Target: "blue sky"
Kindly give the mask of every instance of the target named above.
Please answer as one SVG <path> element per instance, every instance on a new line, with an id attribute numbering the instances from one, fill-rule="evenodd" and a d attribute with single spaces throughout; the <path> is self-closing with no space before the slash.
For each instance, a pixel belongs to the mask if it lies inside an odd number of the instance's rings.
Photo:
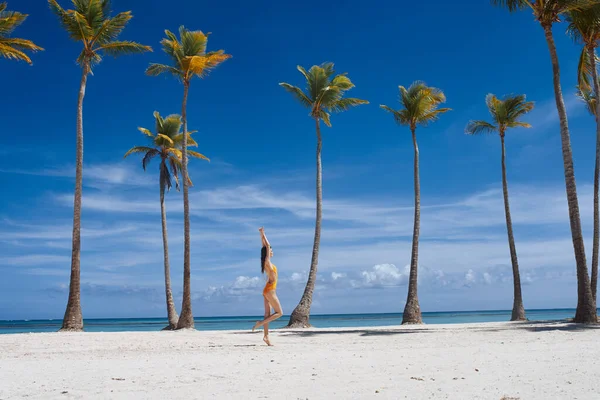
<path id="1" fill-rule="evenodd" d="M 261 314 L 264 279 L 260 274 L 258 226 L 264 225 L 275 250 L 274 262 L 281 273 L 278 291 L 285 312 L 291 312 L 301 296 L 310 262 L 314 219 L 314 125 L 304 109 L 277 84 L 282 81 L 304 85 L 296 67 L 331 61 L 357 85 L 349 94 L 372 103 L 332 117 L 333 128 L 323 128 L 324 218 L 318 282 L 313 305 L 313 313 L 401 312 L 405 300 L 413 217 L 412 145 L 408 129 L 396 126 L 391 116 L 378 108 L 379 103 L 397 107 L 398 87 L 420 79 L 445 91 L 451 111 L 434 124 L 417 132 L 421 153 L 422 218 L 420 256 L 420 300 L 423 311 L 511 309 L 512 284 L 500 186 L 500 144 L 497 136 L 467 137 L 463 129 L 469 119 L 488 118 L 484 102 L 485 94 L 525 93 L 537 106 L 526 119 L 534 128 L 508 132 L 507 163 L 515 233 L 527 308 L 574 307 L 576 303 L 575 268 L 568 222 L 558 124 L 553 97 L 551 67 L 542 30 L 527 12 L 511 15 L 483 1 L 461 8 L 441 0 L 424 3 L 333 1 L 321 3 L 316 11 L 302 3 L 258 1 L 201 4 L 176 0 L 170 8 L 157 0 L 114 0 L 113 11 L 133 10 L 134 18 L 121 37 L 153 46 L 155 53 L 104 60 L 89 79 L 84 107 L 85 136 L 82 259 L 82 298 L 84 317 L 140 317 L 165 315 L 157 163 L 144 172 L 139 159 L 121 157 L 130 147 L 146 143 L 137 126 L 153 127 L 153 110 L 165 115 L 179 112 L 183 88 L 174 80 L 143 75 L 149 62 L 166 62 L 159 45 L 164 29 L 176 31 L 179 25 L 210 32 L 209 50 L 223 49 L 234 56 L 205 79 L 193 81 L 188 106 L 189 125 L 210 163 L 194 161 L 189 168 L 196 187 L 191 188 L 192 284 L 195 316 Z M 81 71 L 74 62 L 81 46 L 71 42 L 43 1 L 12 0 L 8 7 L 31 15 L 14 35 L 31 39 L 47 50 L 33 55 L 34 66 L 0 59 L 4 82 L 0 182 L 4 192 L 0 198 L 0 319 L 62 318 L 67 298 L 74 176 L 76 99 Z M 565 25 L 554 29 L 562 68 L 562 83 L 569 116 L 580 204 L 588 254 L 591 246 L 594 122 L 574 96 L 578 49 L 564 34 Z M 173 190 L 167 197 L 173 287 L 179 307 L 181 298 L 183 233 L 181 194 Z"/>

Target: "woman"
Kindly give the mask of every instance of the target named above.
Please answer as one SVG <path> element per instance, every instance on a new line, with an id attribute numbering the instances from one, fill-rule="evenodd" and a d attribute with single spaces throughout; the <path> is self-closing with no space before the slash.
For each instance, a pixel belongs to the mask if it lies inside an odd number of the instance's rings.
<path id="1" fill-rule="evenodd" d="M 264 319 L 261 321 L 257 321 L 252 330 L 253 331 L 261 326 L 264 328 L 264 341 L 268 346 L 272 346 L 269 337 L 268 327 L 270 322 L 274 321 L 282 316 L 282 309 L 278 298 L 276 294 L 276 288 L 278 277 L 277 267 L 271 263 L 270 259 L 273 255 L 273 251 L 265 235 L 263 226 L 259 230 L 262 242 L 261 257 L 261 272 L 264 274 L 266 270 L 267 276 L 267 282 L 265 288 L 263 289 L 264 305 Z M 271 309 L 272 307 L 275 313 L 271 314 Z"/>

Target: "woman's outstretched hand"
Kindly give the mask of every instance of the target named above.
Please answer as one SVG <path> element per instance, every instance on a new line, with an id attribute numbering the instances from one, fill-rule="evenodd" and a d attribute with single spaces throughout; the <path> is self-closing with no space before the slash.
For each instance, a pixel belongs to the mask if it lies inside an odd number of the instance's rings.
<path id="1" fill-rule="evenodd" d="M 259 230 L 259 232 L 264 233 L 264 227 L 260 227 Z"/>

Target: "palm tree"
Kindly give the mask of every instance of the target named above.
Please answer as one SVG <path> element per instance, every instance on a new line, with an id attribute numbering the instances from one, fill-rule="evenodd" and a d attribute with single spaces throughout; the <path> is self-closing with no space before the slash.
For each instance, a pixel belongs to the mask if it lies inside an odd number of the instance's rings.
<path id="1" fill-rule="evenodd" d="M 553 24 L 560 21 L 561 16 L 568 12 L 585 9 L 597 2 L 596 0 L 490 0 L 493 5 L 505 7 L 511 12 L 530 8 L 534 16 L 543 29 L 550 54 L 553 71 L 553 80 L 556 104 L 559 117 L 565 180 L 570 222 L 576 265 L 578 288 L 578 302 L 574 322 L 591 323 L 597 321 L 597 312 L 591 291 L 591 287 L 587 267 L 586 257 L 581 224 L 569 131 L 565 106 L 560 83 L 560 70 L 558 57 L 552 31 Z"/>
<path id="2" fill-rule="evenodd" d="M 308 72 L 302 66 L 296 66 L 307 82 L 306 93 L 301 89 L 286 83 L 279 83 L 283 88 L 290 93 L 304 106 L 310 109 L 309 116 L 315 120 L 317 141 L 316 161 L 317 165 L 316 186 L 316 220 L 311 265 L 307 283 L 302 298 L 292 313 L 287 327 L 310 327 L 309 317 L 317 271 L 321 229 L 322 213 L 322 174 L 321 155 L 322 141 L 320 127 L 321 119 L 330 128 L 330 113 L 345 111 L 352 107 L 362 104 L 368 104 L 368 101 L 355 98 L 342 98 L 346 92 L 355 86 L 346 75 L 346 73 L 335 75 L 334 63 L 324 63 L 319 66 L 313 65 Z"/>
<path id="3" fill-rule="evenodd" d="M 597 302 L 598 263 L 600 234 L 599 201 L 600 157 L 600 112 L 597 102 L 592 101 L 596 98 L 595 94 L 599 93 L 599 84 L 597 70 L 597 57 L 595 49 L 600 39 L 600 5 L 597 5 L 582 11 L 574 10 L 568 13 L 566 19 L 568 23 L 567 33 L 578 43 L 583 45 L 578 68 L 578 94 L 584 99 L 596 121 L 596 154 L 594 176 L 594 224 L 591 279 L 591 289 L 593 300 Z"/>
<path id="4" fill-rule="evenodd" d="M 91 72 L 92 67 L 102 61 L 102 55 L 118 56 L 126 54 L 135 54 L 153 50 L 149 47 L 130 41 L 120 41 L 116 40 L 132 17 L 131 11 L 120 13 L 111 18 L 109 13 L 110 9 L 110 2 L 106 0 L 73 1 L 75 9 L 65 10 L 54 0 L 48 0 L 50 8 L 58 17 L 61 24 L 72 39 L 82 43 L 83 49 L 76 61 L 82 69 L 77 108 L 77 130 L 75 192 L 74 197 L 74 214 L 72 240 L 72 255 L 69 297 L 61 331 L 79 331 L 83 329 L 83 322 L 80 303 L 80 236 L 82 185 L 83 155 L 83 103 L 88 76 Z"/>
<path id="5" fill-rule="evenodd" d="M 206 52 L 208 35 L 200 31 L 191 31 L 182 26 L 179 28 L 180 40 L 170 30 L 165 30 L 166 37 L 161 42 L 163 50 L 171 59 L 172 65 L 159 64 L 153 63 L 146 69 L 146 74 L 150 76 L 157 76 L 165 73 L 173 75 L 183 83 L 184 89 L 181 114 L 183 127 L 182 158 L 182 175 L 187 176 L 188 153 L 187 148 L 187 100 L 191 79 L 195 76 L 202 78 L 206 77 L 210 71 L 231 57 L 222 50 L 211 52 Z M 184 277 L 182 306 L 177 329 L 194 328 L 194 322 L 191 303 L 191 291 L 190 242 L 190 222 L 189 215 L 188 182 L 184 179 L 183 185 L 184 219 Z"/>
<path id="6" fill-rule="evenodd" d="M 5 2 L 0 3 L 0 56 L 6 58 L 24 61 L 31 65 L 32 61 L 24 51 L 38 51 L 43 49 L 29 40 L 17 38 L 13 38 L 9 36 L 13 31 L 25 21 L 28 15 L 13 11 L 6 11 L 7 5 L 6 1 Z"/>
<path id="7" fill-rule="evenodd" d="M 508 96 L 501 100 L 492 94 L 488 94 L 486 98 L 486 103 L 489 111 L 492 117 L 493 123 L 480 120 L 470 121 L 466 128 L 466 133 L 472 135 L 476 135 L 484 133 L 498 133 L 501 141 L 501 155 L 502 181 L 506 221 L 509 245 L 513 274 L 514 297 L 511 321 L 522 321 L 526 320 L 525 311 L 522 298 L 520 276 L 517 255 L 513 233 L 509 202 L 508 188 L 506 174 L 505 134 L 507 129 L 518 127 L 531 128 L 530 124 L 518 121 L 521 117 L 532 110 L 534 106 L 534 102 L 527 102 L 525 95 Z"/>
<path id="8" fill-rule="evenodd" d="M 420 190 L 419 167 L 419 151 L 417 143 L 416 132 L 417 125 L 425 126 L 438 119 L 439 115 L 451 110 L 447 108 L 438 108 L 440 104 L 446 101 L 445 96 L 441 90 L 433 87 L 428 87 L 424 82 L 416 81 L 407 89 L 399 85 L 400 97 L 400 102 L 403 108 L 396 110 L 384 105 L 379 106 L 384 110 L 390 112 L 398 124 L 408 126 L 411 130 L 414 149 L 414 185 L 415 203 L 414 224 L 408 292 L 407 299 L 403 315 L 403 324 L 422 324 L 422 317 L 417 293 L 418 251 L 420 228 Z"/>
<path id="9" fill-rule="evenodd" d="M 178 318 L 173 299 L 171 287 L 168 247 L 166 210 L 164 200 L 165 190 L 170 190 L 174 179 L 176 188 L 179 192 L 179 181 L 178 176 L 181 169 L 181 163 L 183 135 L 181 131 L 181 117 L 177 115 L 171 115 L 166 118 L 162 118 L 159 113 L 154 112 L 156 134 L 145 128 L 138 128 L 143 134 L 150 138 L 151 146 L 136 146 L 129 150 L 124 157 L 134 153 L 143 153 L 142 166 L 144 170 L 152 158 L 160 155 L 161 161 L 159 168 L 159 182 L 162 227 L 166 302 L 169 325 L 166 329 L 173 330 L 177 328 Z M 188 150 L 188 156 L 209 160 L 204 155 Z M 196 142 L 188 136 L 194 132 L 188 132 L 187 146 L 197 146 Z"/>

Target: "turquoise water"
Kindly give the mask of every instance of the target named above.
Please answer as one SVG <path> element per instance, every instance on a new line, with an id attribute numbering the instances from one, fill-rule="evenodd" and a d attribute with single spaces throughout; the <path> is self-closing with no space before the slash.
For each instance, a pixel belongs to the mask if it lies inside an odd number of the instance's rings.
<path id="1" fill-rule="evenodd" d="M 335 315 L 311 315 L 311 324 L 318 328 L 364 327 L 399 325 L 402 319 L 402 314 L 357 314 Z M 85 330 L 89 332 L 153 331 L 159 331 L 167 325 L 167 318 L 133 318 L 131 319 L 88 319 L 84 321 Z M 423 321 L 428 324 L 443 324 L 466 323 L 497 322 L 508 321 L 511 315 L 511 311 L 472 311 L 470 312 L 435 312 L 423 313 Z M 262 318 L 257 316 L 253 317 L 208 317 L 195 319 L 197 330 L 243 330 L 250 329 L 256 320 Z M 25 321 L 0 321 L 0 334 L 39 332 L 57 332 L 60 328 L 63 320 L 27 320 Z M 574 316 L 575 310 L 571 309 L 553 309 L 549 310 L 527 310 L 527 317 L 532 321 L 555 320 L 565 320 Z M 282 328 L 288 321 L 289 316 L 285 316 L 271 324 L 272 328 Z"/>

